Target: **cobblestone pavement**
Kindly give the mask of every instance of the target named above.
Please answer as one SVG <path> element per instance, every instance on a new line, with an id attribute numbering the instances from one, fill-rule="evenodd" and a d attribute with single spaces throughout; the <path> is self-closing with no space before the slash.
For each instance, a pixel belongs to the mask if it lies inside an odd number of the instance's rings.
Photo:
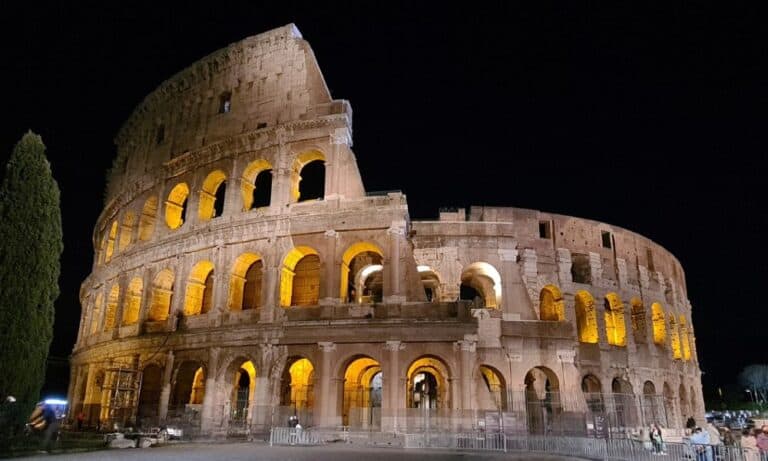
<path id="1" fill-rule="evenodd" d="M 265 444 L 243 443 L 188 443 L 141 449 L 120 449 L 104 450 L 82 453 L 58 454 L 41 454 L 23 459 L 44 459 L 60 461 L 70 460 L 75 461 L 100 460 L 136 460 L 141 459 L 164 460 L 214 460 L 243 461 L 247 460 L 314 461 L 375 461 L 396 459 L 400 461 L 476 460 L 532 460 L 541 461 L 574 460 L 581 459 L 549 455 L 521 452 L 499 453 L 469 452 L 388 448 L 367 448 L 339 445 L 312 447 L 271 447 Z"/>

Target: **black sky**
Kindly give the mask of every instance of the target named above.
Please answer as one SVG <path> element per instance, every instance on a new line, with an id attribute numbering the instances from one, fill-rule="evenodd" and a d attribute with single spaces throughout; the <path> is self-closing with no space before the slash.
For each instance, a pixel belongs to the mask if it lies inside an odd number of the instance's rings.
<path id="1" fill-rule="evenodd" d="M 65 357 L 71 352 L 79 319 L 78 288 L 92 265 L 91 231 L 102 206 L 105 175 L 115 153 L 112 138 L 136 105 L 161 82 L 209 53 L 247 37 L 294 21 L 312 46 L 334 98 L 350 100 L 354 111 L 354 148 L 367 190 L 404 190 L 413 218 L 435 218 L 440 206 L 501 205 L 531 208 L 600 220 L 641 233 L 672 251 L 685 267 L 705 390 L 730 382 L 745 364 L 766 361 L 764 287 L 766 275 L 765 133 L 767 98 L 765 16 L 749 7 L 670 2 L 626 4 L 582 2 L 521 6 L 511 2 L 472 2 L 450 7 L 446 2 L 265 2 L 147 3 L 102 1 L 67 4 L 3 3 L 0 28 L 3 121 L 0 127 L 0 159 L 4 164 L 15 142 L 30 128 L 42 135 L 62 192 L 65 248 L 52 356 Z M 64 385 L 49 378 L 48 390 Z"/>

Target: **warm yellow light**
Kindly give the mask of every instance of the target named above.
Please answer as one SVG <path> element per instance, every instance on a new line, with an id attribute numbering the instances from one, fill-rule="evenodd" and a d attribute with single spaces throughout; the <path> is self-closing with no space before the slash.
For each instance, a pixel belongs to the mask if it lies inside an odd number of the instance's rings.
<path id="1" fill-rule="evenodd" d="M 204 372 L 202 366 L 196 370 L 193 380 L 193 384 L 191 393 L 190 398 L 190 404 L 202 404 L 204 399 L 205 391 L 205 379 Z"/>
<path id="2" fill-rule="evenodd" d="M 294 279 L 296 275 L 295 271 L 298 263 L 304 258 L 311 255 L 318 256 L 318 252 L 312 248 L 304 246 L 299 246 L 293 248 L 284 258 L 281 270 L 280 299 L 281 306 L 288 307 L 292 305 L 294 292 Z M 319 271 L 317 277 L 317 283 L 316 285 L 319 289 Z M 314 287 L 314 284 L 309 283 L 306 285 Z M 310 298 L 312 297 L 310 292 Z"/>
<path id="3" fill-rule="evenodd" d="M 654 344 L 663 345 L 666 343 L 666 331 L 665 314 L 663 308 L 660 303 L 653 303 L 651 307 L 652 313 Z"/>
<path id="4" fill-rule="evenodd" d="M 318 160 L 325 161 L 326 159 L 322 152 L 315 150 L 311 150 L 302 153 L 298 155 L 292 166 L 291 175 L 292 173 L 291 184 L 291 198 L 293 202 L 297 202 L 299 200 L 300 196 L 299 184 L 301 180 L 301 170 L 310 162 Z"/>
<path id="5" fill-rule="evenodd" d="M 245 169 L 241 178 L 241 191 L 243 202 L 243 210 L 247 211 L 251 209 L 253 205 L 253 194 L 255 187 L 255 180 L 261 172 L 272 169 L 271 163 L 263 159 L 257 159 L 249 164 Z"/>
<path id="6" fill-rule="evenodd" d="M 349 290 L 349 274 L 351 261 L 358 255 L 361 253 L 369 252 L 377 254 L 383 259 L 384 255 L 382 250 L 376 245 L 370 242 L 358 242 L 349 246 L 342 256 L 341 272 L 339 297 L 342 301 L 346 301 Z"/>
<path id="7" fill-rule="evenodd" d="M 475 262 L 465 267 L 462 272 L 461 277 L 462 284 L 470 286 L 481 294 L 486 308 L 496 308 L 502 304 L 502 288 L 500 275 L 493 265 L 485 262 Z"/>
<path id="8" fill-rule="evenodd" d="M 115 245 L 115 241 L 117 237 L 117 233 L 118 227 L 117 221 L 113 221 L 110 227 L 110 230 L 108 236 L 105 255 L 105 262 L 109 262 L 114 254 Z"/>
<path id="9" fill-rule="evenodd" d="M 194 266 L 191 272 L 187 285 L 184 307 L 184 314 L 188 316 L 204 313 L 204 300 L 206 296 L 211 296 L 212 294 L 207 292 L 210 288 L 206 286 L 206 281 L 211 273 L 214 269 L 213 263 L 209 261 L 201 261 Z"/>
<path id="10" fill-rule="evenodd" d="M 542 290 L 540 294 L 540 319 L 546 321 L 565 321 L 565 304 L 560 291 L 555 285 L 546 285 Z"/>
<path id="11" fill-rule="evenodd" d="M 138 237 L 140 241 L 146 241 L 150 239 L 154 230 L 156 220 L 158 201 L 157 196 L 150 196 L 144 204 L 139 222 L 139 226 Z"/>
<path id="12" fill-rule="evenodd" d="M 604 313 L 606 328 L 606 335 L 609 344 L 619 346 L 626 346 L 626 326 L 624 316 L 624 307 L 622 301 L 616 293 L 608 293 L 605 297 L 605 313 Z"/>
<path id="13" fill-rule="evenodd" d="M 243 304 L 244 291 L 246 283 L 246 276 L 248 271 L 252 265 L 261 259 L 259 255 L 252 253 L 244 253 L 237 258 L 233 266 L 230 278 L 230 284 L 228 305 L 231 310 L 242 310 Z"/>
<path id="14" fill-rule="evenodd" d="M 148 320 L 153 321 L 163 321 L 167 319 L 170 311 L 173 289 L 174 275 L 172 271 L 167 268 L 158 273 L 154 280 L 152 290 L 152 297 L 151 304 L 148 315 Z"/>
<path id="15" fill-rule="evenodd" d="M 222 183 L 226 180 L 226 176 L 224 172 L 220 170 L 215 170 L 208 175 L 204 181 L 200 193 L 198 217 L 201 222 L 209 220 L 213 218 L 215 214 L 215 207 L 216 197 L 219 187 L 223 187 Z"/>
<path id="16" fill-rule="evenodd" d="M 580 342 L 593 344 L 598 342 L 598 330 L 594 299 L 589 292 L 583 290 L 576 292 L 575 299 L 575 309 L 578 333 Z"/>
<path id="17" fill-rule="evenodd" d="M 670 312 L 669 317 L 669 326 L 670 342 L 670 346 L 672 350 L 674 359 L 678 359 L 682 358 L 681 348 L 680 341 L 680 337 L 678 331 L 674 314 Z"/>
<path id="18" fill-rule="evenodd" d="M 632 311 L 631 316 L 632 327 L 634 336 L 636 343 L 646 343 L 646 325 L 645 310 L 641 300 L 635 296 L 630 302 Z"/>
<path id="19" fill-rule="evenodd" d="M 138 322 L 139 318 L 143 287 L 143 281 L 137 277 L 131 280 L 125 298 L 123 312 L 123 325 L 130 325 Z"/>
<path id="20" fill-rule="evenodd" d="M 681 336 L 682 346 L 683 359 L 687 361 L 691 359 L 691 350 L 688 330 L 689 330 L 686 324 L 685 316 L 681 314 L 679 317 L 680 323 L 680 332 Z"/>
<path id="21" fill-rule="evenodd" d="M 178 229 L 183 223 L 183 217 L 187 199 L 189 194 L 189 188 L 186 183 L 178 183 L 171 191 L 165 203 L 166 208 L 165 217 L 167 226 L 171 229 Z"/>
<path id="22" fill-rule="evenodd" d="M 123 252 L 129 247 L 132 242 L 132 238 L 133 232 L 135 225 L 135 215 L 132 211 L 127 211 L 124 216 L 122 225 L 120 231 L 119 252 Z"/>
<path id="23" fill-rule="evenodd" d="M 111 289 L 107 302 L 107 308 L 105 312 L 104 331 L 108 331 L 112 330 L 115 326 L 116 318 L 116 314 L 119 296 L 120 289 L 118 285 L 114 284 Z"/>

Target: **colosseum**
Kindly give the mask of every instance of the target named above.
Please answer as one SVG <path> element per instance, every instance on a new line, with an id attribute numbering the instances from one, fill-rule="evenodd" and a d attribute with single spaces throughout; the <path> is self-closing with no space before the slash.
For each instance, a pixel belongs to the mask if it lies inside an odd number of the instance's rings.
<path id="1" fill-rule="evenodd" d="M 72 412 L 86 414 L 86 424 L 181 424 L 194 434 L 223 436 L 287 425 L 290 416 L 315 429 L 409 433 L 431 429 L 603 435 L 657 422 L 674 431 L 690 416 L 702 421 L 704 409 L 691 315 L 683 268 L 673 255 L 646 237 L 606 223 L 526 209 L 482 206 L 439 212 L 438 220 L 411 220 L 403 192 L 366 192 L 352 149 L 352 111 L 349 101 L 333 99 L 310 47 L 293 23 L 234 43 L 205 57 L 164 82 L 138 105 L 116 136 L 117 155 L 108 179 L 105 206 L 93 230 L 94 267 L 81 286 L 82 315 L 71 361 L 69 397 Z"/>

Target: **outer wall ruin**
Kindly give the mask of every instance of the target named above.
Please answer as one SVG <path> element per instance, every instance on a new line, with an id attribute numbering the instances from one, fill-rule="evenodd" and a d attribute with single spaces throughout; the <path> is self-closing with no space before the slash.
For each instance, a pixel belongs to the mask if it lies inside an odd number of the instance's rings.
<path id="1" fill-rule="evenodd" d="M 93 271 L 82 284 L 80 329 L 73 353 L 69 397 L 72 412 L 84 411 L 87 423 L 183 424 L 194 433 L 221 435 L 285 424 L 294 413 L 304 426 L 392 431 L 499 429 L 518 432 L 588 434 L 603 430 L 619 431 L 653 422 L 678 429 L 691 414 L 702 422 L 704 409 L 694 333 L 683 268 L 671 253 L 643 236 L 605 223 L 525 209 L 484 207 L 441 213 L 438 221 L 411 221 L 403 193 L 366 193 L 352 149 L 352 113 L 349 101 L 332 99 L 313 54 L 295 26 L 287 25 L 228 46 L 198 61 L 160 85 L 136 109 L 116 137 L 117 155 L 108 183 L 106 205 L 95 226 Z"/>

